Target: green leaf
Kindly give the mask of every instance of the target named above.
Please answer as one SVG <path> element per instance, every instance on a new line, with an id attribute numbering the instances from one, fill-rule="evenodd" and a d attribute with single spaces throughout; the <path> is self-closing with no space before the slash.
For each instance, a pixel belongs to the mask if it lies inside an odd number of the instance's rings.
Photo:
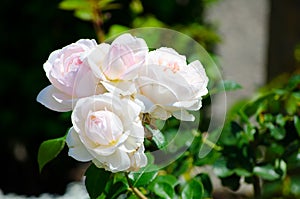
<path id="1" fill-rule="evenodd" d="M 141 199 L 133 193 L 126 199 Z"/>
<path id="2" fill-rule="evenodd" d="M 148 184 L 156 177 L 157 173 L 157 171 L 148 171 L 150 172 L 144 171 L 140 171 L 142 172 L 136 172 L 130 173 L 129 178 L 130 176 L 130 178 L 133 182 L 133 186 L 138 187 L 143 186 Z"/>
<path id="3" fill-rule="evenodd" d="M 164 199 L 173 199 L 175 195 L 175 192 L 173 188 L 170 184 L 162 182 L 161 182 L 154 184 L 154 188 L 153 190 L 156 195 L 159 196 Z"/>
<path id="4" fill-rule="evenodd" d="M 201 199 L 203 197 L 204 189 L 202 183 L 200 181 L 193 179 L 191 179 L 183 188 L 181 195 L 182 199 Z"/>
<path id="5" fill-rule="evenodd" d="M 300 83 L 300 75 L 296 75 L 292 77 L 289 79 L 288 85 L 288 89 L 291 90 L 292 90 L 297 87 Z"/>
<path id="6" fill-rule="evenodd" d="M 157 175 L 158 171 L 158 170 L 157 166 L 150 163 L 153 160 L 150 160 L 154 157 L 150 156 L 151 157 L 147 156 L 148 161 L 148 165 L 147 166 L 140 169 L 140 171 L 136 172 L 130 172 L 128 176 L 130 180 L 131 180 L 134 187 L 138 187 L 142 186 L 147 185 L 154 180 Z"/>
<path id="7" fill-rule="evenodd" d="M 174 191 L 175 186 L 179 183 L 176 178 L 172 175 L 161 175 L 163 176 L 158 176 L 149 184 L 148 189 L 153 192 L 157 194 L 156 195 L 167 198 L 170 197 L 175 194 Z M 162 194 L 156 192 L 161 192 L 160 189 L 163 189 Z M 162 186 L 162 188 L 158 189 L 157 188 L 158 186 Z M 167 195 L 168 197 L 166 197 Z"/>
<path id="8" fill-rule="evenodd" d="M 294 118 L 294 124 L 297 132 L 300 137 L 300 118 L 299 117 L 295 115 Z"/>
<path id="9" fill-rule="evenodd" d="M 274 142 L 272 143 L 270 143 L 272 144 L 268 147 L 266 152 L 268 153 L 275 154 L 275 156 L 279 156 L 283 154 L 285 151 L 283 146 L 278 143 Z"/>
<path id="10" fill-rule="evenodd" d="M 267 123 L 266 125 L 270 131 L 272 137 L 273 137 L 277 140 L 281 140 L 285 137 L 286 133 L 285 129 L 282 127 L 274 126 L 273 123 Z"/>
<path id="11" fill-rule="evenodd" d="M 286 176 L 287 170 L 287 164 L 284 160 L 280 159 L 276 159 L 275 162 L 275 170 L 282 178 L 282 179 Z"/>
<path id="12" fill-rule="evenodd" d="M 143 13 L 143 6 L 140 0 L 134 0 L 130 3 L 130 7 L 133 12 L 137 14 L 141 13 L 142 11 Z"/>
<path id="13" fill-rule="evenodd" d="M 111 25 L 107 34 L 107 38 L 114 37 L 116 35 L 121 34 L 121 33 L 129 30 L 129 28 L 128 27 L 116 24 L 112 25 Z"/>
<path id="14" fill-rule="evenodd" d="M 212 183 L 208 174 L 204 173 L 201 173 L 197 175 L 196 178 L 199 178 L 201 180 L 204 190 L 204 198 L 211 198 L 212 195 L 213 187 Z"/>
<path id="15" fill-rule="evenodd" d="M 213 94 L 214 94 L 225 91 L 232 91 L 237 90 L 242 88 L 242 86 L 234 81 L 229 80 L 225 80 L 221 82 L 218 85 L 210 91 L 211 96 Z"/>
<path id="16" fill-rule="evenodd" d="M 66 137 L 64 135 L 64 137 L 53 139 L 48 140 L 43 142 L 40 146 L 38 152 L 38 157 L 39 171 L 41 172 L 43 168 L 47 163 L 55 158 L 63 149 L 65 145 L 65 141 Z"/>
<path id="17" fill-rule="evenodd" d="M 172 175 L 159 175 L 161 176 L 157 176 L 153 182 L 150 184 L 154 185 L 156 183 L 165 183 L 169 184 L 174 188 L 178 183 L 177 178 Z M 151 186 L 152 187 L 154 187 L 150 185 L 149 190 Z"/>
<path id="18" fill-rule="evenodd" d="M 85 181 L 85 185 L 88 193 L 91 199 L 95 199 L 99 196 L 101 195 L 105 188 L 108 181 L 109 181 L 111 174 L 112 173 L 101 168 L 96 167 L 94 164 L 91 164 L 87 170 L 85 174 L 86 178 Z"/>
<path id="19" fill-rule="evenodd" d="M 217 176 L 222 178 L 227 177 L 233 174 L 235 172 L 232 170 L 228 169 L 226 165 L 226 161 L 224 159 L 220 159 L 216 161 L 213 168 L 214 172 Z"/>
<path id="20" fill-rule="evenodd" d="M 252 125 L 246 125 L 245 132 L 245 133 L 247 137 L 248 141 L 253 141 L 254 140 L 254 136 L 256 132 L 255 126 L 254 128 Z"/>
<path id="21" fill-rule="evenodd" d="M 297 175 L 295 176 L 291 176 L 291 182 L 290 189 L 291 193 L 295 195 L 296 196 L 300 196 L 300 179 L 299 174 L 297 177 Z"/>
<path id="22" fill-rule="evenodd" d="M 253 170 L 253 173 L 258 176 L 262 178 L 263 179 L 273 181 L 271 180 L 275 180 L 279 178 L 281 176 L 277 173 L 276 172 L 274 168 L 271 164 L 266 164 L 268 165 L 260 166 L 255 166 Z"/>
<path id="23" fill-rule="evenodd" d="M 285 125 L 286 121 L 285 117 L 281 114 L 278 114 L 276 117 L 276 123 L 282 127 Z"/>
<path id="24" fill-rule="evenodd" d="M 231 91 L 235 90 L 243 88 L 242 87 L 242 86 L 234 81 L 226 80 L 224 81 L 223 82 L 225 91 Z"/>
<path id="25" fill-rule="evenodd" d="M 62 9 L 67 10 L 71 10 L 86 9 L 90 8 L 90 6 L 89 1 L 75 0 L 66 0 L 62 1 L 59 5 L 59 8 Z"/>
<path id="26" fill-rule="evenodd" d="M 93 20 L 93 16 L 94 18 L 92 11 L 87 9 L 79 9 L 81 10 L 76 10 L 74 14 L 75 16 L 76 17 L 82 20 L 89 21 Z"/>
<path id="27" fill-rule="evenodd" d="M 292 115 L 296 113 L 299 101 L 294 95 L 290 95 L 288 99 L 285 102 L 285 106 L 286 110 L 288 113 L 288 114 Z"/>
<path id="28" fill-rule="evenodd" d="M 159 129 L 155 129 L 151 128 L 148 124 L 146 127 L 148 131 L 149 130 L 150 131 L 152 135 L 152 139 L 155 143 L 158 148 L 161 149 L 165 147 L 167 143 L 165 138 L 161 131 Z"/>
<path id="29" fill-rule="evenodd" d="M 120 195 L 128 190 L 128 185 L 121 181 L 119 181 L 117 182 L 111 186 L 109 191 L 107 195 L 106 194 L 106 198 L 113 199 L 117 199 L 119 195 Z"/>

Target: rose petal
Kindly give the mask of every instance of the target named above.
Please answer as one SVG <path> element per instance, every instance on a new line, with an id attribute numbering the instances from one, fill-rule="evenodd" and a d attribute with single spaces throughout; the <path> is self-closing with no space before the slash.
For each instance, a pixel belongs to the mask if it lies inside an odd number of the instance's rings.
<path id="1" fill-rule="evenodd" d="M 85 147 L 82 143 L 77 132 L 73 129 L 75 128 L 71 128 L 68 133 L 66 140 L 67 146 L 68 144 L 69 150 L 68 155 L 79 161 L 83 161 L 84 162 L 92 160 L 93 158 L 89 152 L 87 151 Z"/>
<path id="2" fill-rule="evenodd" d="M 107 90 L 115 95 L 118 95 L 127 96 L 131 95 L 136 92 L 136 90 L 135 86 L 132 82 L 128 81 L 114 82 L 101 81 L 102 84 Z"/>
<path id="3" fill-rule="evenodd" d="M 172 112 L 172 114 L 175 118 L 180 120 L 183 121 L 194 121 L 195 119 L 195 117 L 191 114 L 187 112 L 189 111 L 183 110 L 178 110 L 180 111 L 176 111 Z"/>
<path id="4" fill-rule="evenodd" d="M 94 164 L 98 167 L 103 167 L 106 169 L 111 171 L 112 172 L 126 171 L 130 166 L 130 159 L 127 153 L 123 152 L 119 150 L 116 150 L 112 155 L 108 156 L 99 156 L 92 160 Z"/>
<path id="5" fill-rule="evenodd" d="M 136 171 L 143 167 L 147 165 L 147 157 L 144 152 L 145 148 L 144 150 L 144 145 L 141 145 L 139 149 L 132 155 L 132 154 L 130 155 L 131 163 L 130 171 Z"/>
<path id="6" fill-rule="evenodd" d="M 87 58 L 89 64 L 92 70 L 96 76 L 97 77 L 103 80 L 106 80 L 106 78 L 103 72 L 103 66 L 104 60 L 109 50 L 110 46 L 109 44 L 103 43 L 99 45 L 91 51 Z"/>
<path id="7" fill-rule="evenodd" d="M 68 96 L 57 89 L 54 86 L 50 85 L 49 85 L 40 92 L 37 97 L 37 101 L 45 106 L 50 109 L 56 111 L 60 112 L 64 112 L 71 111 L 72 109 L 72 104 L 73 102 L 71 96 Z"/>

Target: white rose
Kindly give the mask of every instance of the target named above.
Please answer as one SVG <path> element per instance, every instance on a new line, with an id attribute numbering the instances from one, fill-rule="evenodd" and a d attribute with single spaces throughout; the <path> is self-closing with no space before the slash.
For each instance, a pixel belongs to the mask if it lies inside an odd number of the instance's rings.
<path id="1" fill-rule="evenodd" d="M 141 68 L 139 72 L 139 78 L 136 79 L 136 83 L 138 88 L 138 93 L 137 97 L 145 104 L 145 112 L 150 113 L 152 118 L 162 119 L 165 120 L 172 116 L 178 119 L 188 121 L 194 121 L 194 116 L 190 114 L 186 111 L 190 110 L 192 111 L 199 110 L 201 106 L 201 97 L 208 93 L 207 87 L 208 81 L 204 68 L 199 61 L 195 61 L 187 65 L 185 56 L 180 55 L 174 50 L 170 48 L 164 48 L 164 47 L 157 50 L 149 52 L 147 61 L 147 65 Z"/>
<path id="2" fill-rule="evenodd" d="M 99 85 L 99 79 L 93 73 L 87 62 L 86 57 L 90 52 L 97 44 L 94 40 L 82 39 L 74 43 L 73 43 L 61 49 L 55 51 L 51 53 L 48 59 L 44 65 L 44 69 L 48 78 L 51 83 L 51 85 L 42 90 L 37 97 L 37 101 L 44 105 L 50 109 L 61 112 L 70 111 L 78 98 L 86 97 L 91 95 L 103 93 L 105 89 L 102 85 Z"/>
<path id="3" fill-rule="evenodd" d="M 69 155 L 79 161 L 91 161 L 98 167 L 104 168 L 112 172 L 127 171 L 135 170 L 146 165 L 147 161 L 143 149 L 144 133 L 144 129 L 139 117 L 141 107 L 133 101 L 126 98 L 122 99 L 108 93 L 106 94 L 79 99 L 74 109 L 71 117 L 73 125 L 67 136 L 67 144 L 69 147 Z"/>
<path id="4" fill-rule="evenodd" d="M 146 43 L 143 39 L 134 37 L 129 34 L 123 34 L 114 40 L 111 45 L 104 43 L 97 46 L 91 53 L 88 57 L 88 61 L 96 76 L 104 80 L 102 82 L 106 89 L 112 92 L 116 91 L 124 95 L 128 95 L 132 94 L 135 90 L 133 82 L 137 75 L 138 69 L 140 67 L 144 64 L 146 56 L 148 52 L 148 48 Z"/>

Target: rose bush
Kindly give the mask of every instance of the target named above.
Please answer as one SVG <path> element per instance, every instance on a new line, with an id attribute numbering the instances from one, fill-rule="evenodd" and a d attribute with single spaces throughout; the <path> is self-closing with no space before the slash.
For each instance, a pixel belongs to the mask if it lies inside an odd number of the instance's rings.
<path id="1" fill-rule="evenodd" d="M 139 116 L 141 109 L 141 107 L 133 101 L 125 98 L 121 99 L 111 94 L 106 94 L 80 99 L 77 103 L 71 115 L 73 126 L 69 131 L 66 141 L 69 148 L 69 155 L 80 161 L 92 161 L 97 167 L 104 168 L 112 172 L 127 171 L 131 171 L 136 170 L 146 165 L 147 159 L 144 153 L 143 140 L 144 142 L 144 130 Z"/>
<path id="2" fill-rule="evenodd" d="M 106 90 L 104 88 L 99 82 L 99 78 L 96 77 L 89 66 L 87 60 L 87 56 L 90 52 L 97 44 L 95 40 L 82 39 L 74 43 L 69 45 L 61 49 L 55 51 L 51 53 L 48 59 L 44 65 L 44 69 L 49 80 L 51 84 L 40 92 L 36 100 L 48 108 L 56 111 L 63 112 L 72 110 L 73 107 L 76 101 L 80 98 L 102 93 Z"/>

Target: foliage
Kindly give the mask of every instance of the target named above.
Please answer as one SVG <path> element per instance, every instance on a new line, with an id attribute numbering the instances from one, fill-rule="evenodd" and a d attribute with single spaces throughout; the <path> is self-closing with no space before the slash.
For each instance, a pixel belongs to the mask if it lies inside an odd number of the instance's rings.
<path id="1" fill-rule="evenodd" d="M 65 137 L 61 137 L 63 138 L 59 138 L 47 140 L 43 142 L 40 146 L 38 153 L 38 161 L 39 167 L 40 173 L 46 164 L 57 156 L 63 149 L 65 145 Z"/>
<path id="2" fill-rule="evenodd" d="M 230 114 L 231 116 L 222 132 L 221 137 L 218 144 L 222 147 L 220 158 L 214 164 L 214 170 L 221 180 L 223 185 L 235 190 L 239 188 L 240 179 L 244 178 L 247 183 L 253 184 L 256 196 L 260 198 L 260 194 L 267 198 L 277 195 L 284 197 L 295 198 L 299 198 L 299 192 L 292 191 L 299 188 L 297 182 L 300 177 L 295 171 L 299 170 L 300 137 L 299 130 L 300 100 L 300 75 L 295 75 L 288 80 L 284 85 L 281 78 L 279 83 L 272 83 L 273 87 L 268 87 L 254 100 L 240 104 L 234 108 L 235 112 Z M 270 191 L 272 187 L 279 183 L 282 184 L 280 188 Z M 261 179 L 263 181 L 262 188 L 260 184 Z"/>

